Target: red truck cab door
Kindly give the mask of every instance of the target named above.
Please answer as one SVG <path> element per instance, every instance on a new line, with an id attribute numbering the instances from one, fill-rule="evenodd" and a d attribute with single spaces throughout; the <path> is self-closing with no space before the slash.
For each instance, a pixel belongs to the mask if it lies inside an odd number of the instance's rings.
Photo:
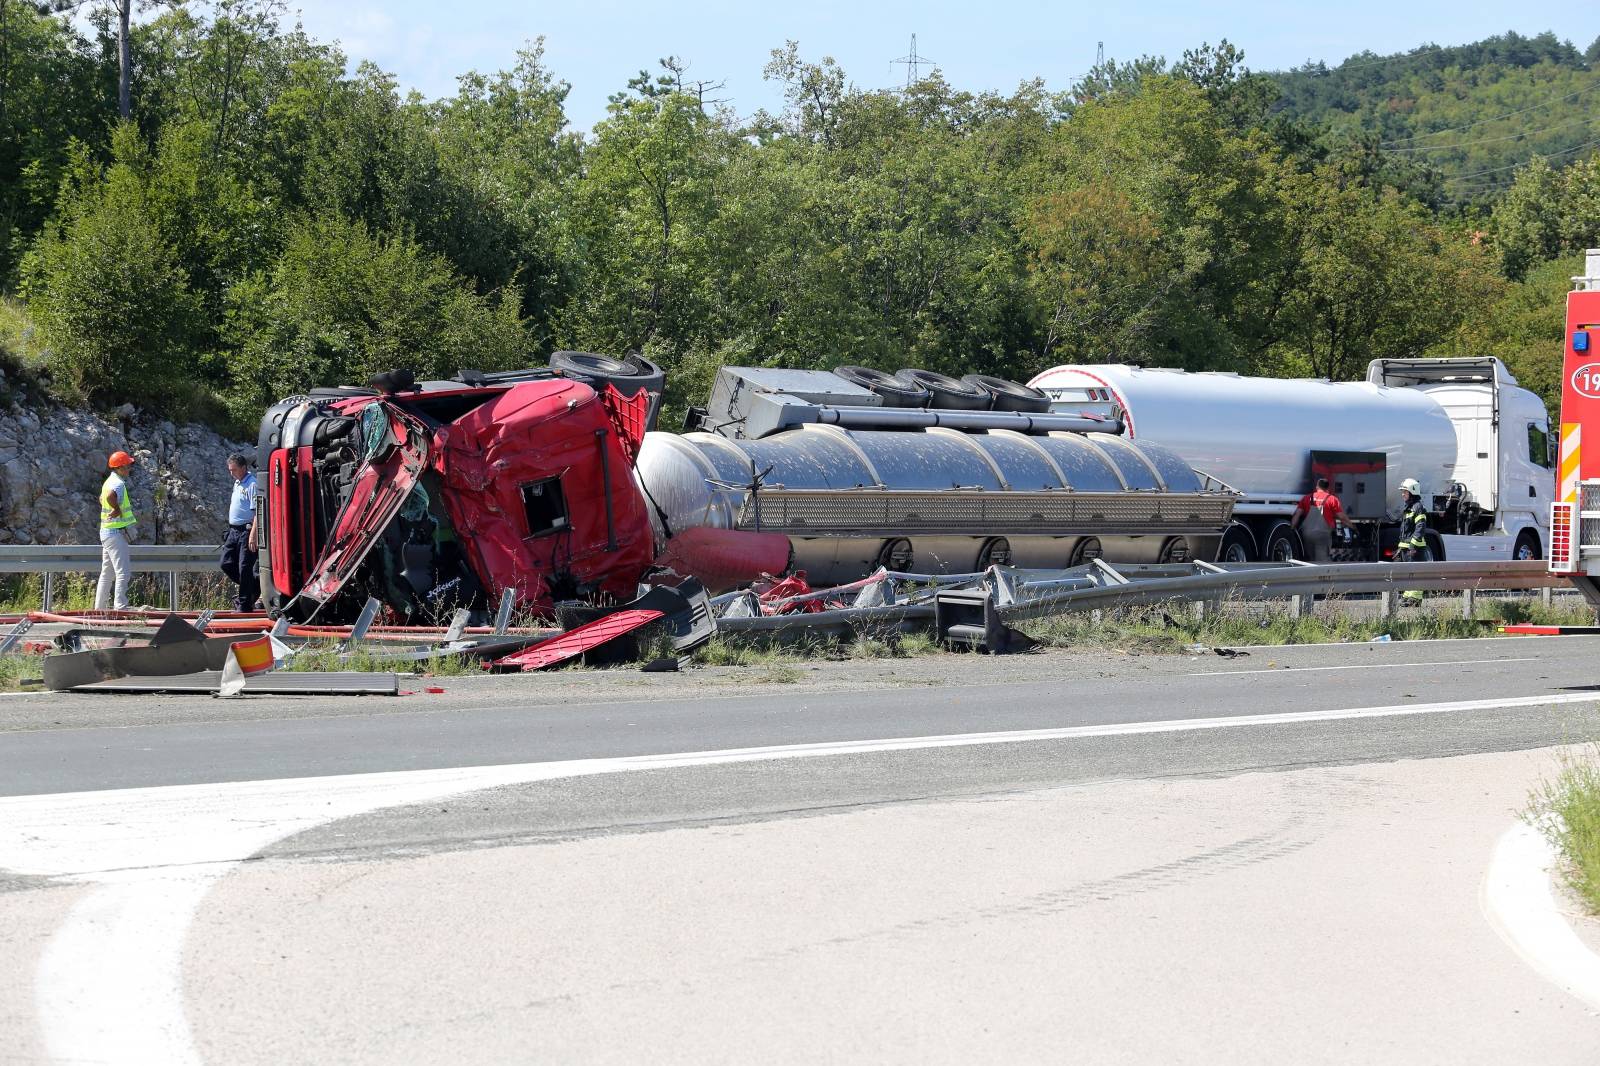
<path id="1" fill-rule="evenodd" d="M 430 461 L 430 433 L 420 419 L 383 400 L 375 400 L 362 409 L 360 430 L 363 443 L 363 460 L 353 478 L 350 495 L 334 521 L 326 550 L 311 568 L 299 595 L 320 605 L 335 596 L 357 570 L 398 513 Z"/>

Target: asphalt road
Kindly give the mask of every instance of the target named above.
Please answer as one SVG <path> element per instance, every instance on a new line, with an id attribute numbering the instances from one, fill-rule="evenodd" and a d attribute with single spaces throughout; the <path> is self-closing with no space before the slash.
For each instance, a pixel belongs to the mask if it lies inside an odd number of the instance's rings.
<path id="1" fill-rule="evenodd" d="M 442 695 L 423 692 L 397 698 L 264 698 L 225 702 L 211 698 L 53 694 L 0 701 L 0 794 L 22 794 L 564 760 L 976 732 L 1043 729 L 1546 695 L 1572 700 L 1596 687 L 1589 637 L 1257 648 L 1240 657 L 1071 655 L 959 656 L 823 664 L 793 681 L 757 667 L 648 676 L 628 671 L 446 680 Z M 1585 703 L 1458 712 L 1419 729 L 1395 722 L 1315 726 L 1265 741 L 1253 766 L 1515 749 L 1571 741 L 1593 727 L 1592 705 Z"/>
<path id="2" fill-rule="evenodd" d="M 1600 1054 L 1597 1011 L 1528 967 L 1486 921 L 1478 899 L 1491 853 L 1563 746 L 1600 738 L 1600 690 L 1585 671 L 1593 641 L 1548 638 L 1249 650 L 1249 654 L 956 656 L 655 675 L 616 672 L 444 681 L 445 692 L 382 700 L 33 696 L 0 702 L 0 935 L 0 1045 L 16 1061 L 252 1062 L 837 1061 L 1593 1062 Z"/>

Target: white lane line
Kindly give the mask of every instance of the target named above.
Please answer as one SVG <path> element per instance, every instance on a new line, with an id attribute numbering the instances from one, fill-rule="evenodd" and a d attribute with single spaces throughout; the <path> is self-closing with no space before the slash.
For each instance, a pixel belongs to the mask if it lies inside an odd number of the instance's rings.
<path id="1" fill-rule="evenodd" d="M 1398 663 L 1383 663 L 1298 667 L 1269 667 L 1235 670 L 1193 672 L 1182 675 L 1194 677 L 1227 676 L 1268 673 L 1311 672 L 1408 668 L 1453 665 L 1472 665 L 1538 661 L 1538 657 L 1517 657 L 1513 658 L 1499 658 Z"/>
<path id="2" fill-rule="evenodd" d="M 61 877 L 99 886 L 72 910 L 47 945 L 36 979 L 35 997 L 41 1031 L 51 1056 L 67 1061 L 146 1061 L 179 1064 L 200 1062 L 184 1009 L 182 958 L 185 931 L 209 887 L 241 862 L 274 842 L 315 826 L 379 809 L 420 803 L 468 791 L 568 777 L 768 760 L 1289 724 L 1309 722 L 1600 702 L 1600 693 L 1570 693 L 1511 698 L 997 732 L 819 743 L 587 760 L 172 786 L 0 798 L 0 866 L 18 873 Z"/>
<path id="3" fill-rule="evenodd" d="M 1600 1011 L 1600 958 L 1578 937 L 1559 910 L 1551 880 L 1558 856 L 1542 832 L 1527 823 L 1518 823 L 1498 839 L 1482 887 L 1481 906 L 1492 927 L 1530 966 L 1548 980 L 1595 1009 Z"/>
<path id="4" fill-rule="evenodd" d="M 1563 639 L 1573 641 L 1583 639 L 1581 635 L 1567 636 L 1550 636 L 1519 634 L 1486 634 L 1481 636 L 1446 638 L 1414 638 L 1385 642 L 1376 642 L 1371 640 L 1296 644 L 1236 645 L 1228 646 L 1245 650 L 1312 649 L 1369 647 L 1393 649 L 1417 645 L 1448 643 L 1482 644 L 1487 641 L 1497 642 L 1540 640 L 1551 642 Z"/>

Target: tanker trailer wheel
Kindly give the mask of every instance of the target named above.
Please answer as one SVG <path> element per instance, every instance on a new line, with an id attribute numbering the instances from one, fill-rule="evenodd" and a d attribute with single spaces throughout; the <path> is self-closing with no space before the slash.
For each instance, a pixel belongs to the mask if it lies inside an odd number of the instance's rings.
<path id="1" fill-rule="evenodd" d="M 1171 537 L 1164 542 L 1159 555 L 1159 562 L 1164 564 L 1189 562 L 1192 558 L 1188 538 L 1180 537 Z"/>
<path id="2" fill-rule="evenodd" d="M 1528 561 L 1541 559 L 1543 555 L 1542 548 L 1538 534 L 1530 529 L 1524 529 L 1517 537 L 1513 551 L 1513 558 L 1519 561 Z"/>
<path id="3" fill-rule="evenodd" d="M 919 385 L 913 384 L 880 370 L 868 367 L 845 365 L 834 368 L 835 375 L 851 383 L 867 389 L 880 397 L 884 407 L 905 408 L 922 408 L 928 406 L 931 398 L 928 390 Z"/>
<path id="4" fill-rule="evenodd" d="M 1050 398 L 1041 390 L 1002 378 L 979 374 L 962 375 L 961 381 L 976 385 L 990 393 L 992 400 L 992 409 L 998 411 L 1033 413 L 1044 413 L 1050 410 Z"/>
<path id="5" fill-rule="evenodd" d="M 1010 566 L 1012 559 L 1011 547 L 1008 539 L 1004 537 L 993 537 L 988 539 L 983 543 L 977 556 L 976 569 L 981 570 L 986 570 L 991 566 Z"/>
<path id="6" fill-rule="evenodd" d="M 1220 563 L 1246 563 L 1256 561 L 1257 551 L 1255 540 L 1249 529 L 1241 523 L 1233 523 L 1227 529 L 1221 541 L 1216 559 Z"/>
<path id="7" fill-rule="evenodd" d="M 876 560 L 878 567 L 893 572 L 905 573 L 909 571 L 914 559 L 912 542 L 906 538 L 893 538 L 884 542 L 879 551 Z"/>
<path id="8" fill-rule="evenodd" d="M 909 386 L 921 387 L 930 394 L 928 406 L 933 409 L 952 410 L 989 410 L 994 399 L 988 390 L 977 384 L 935 372 L 919 369 L 909 368 L 900 370 L 895 376 L 897 380 Z"/>
<path id="9" fill-rule="evenodd" d="M 1267 538 L 1264 557 L 1267 561 L 1278 562 L 1287 562 L 1301 557 L 1303 553 L 1298 535 L 1288 522 L 1280 522 L 1272 528 Z"/>
<path id="10" fill-rule="evenodd" d="M 1424 536 L 1432 561 L 1441 562 L 1446 561 L 1445 547 L 1441 536 L 1435 531 L 1431 529 L 1425 529 Z"/>
<path id="11" fill-rule="evenodd" d="M 1067 565 L 1070 568 L 1081 566 L 1101 557 L 1102 553 L 1101 541 L 1094 537 L 1086 537 L 1077 542 L 1070 554 Z"/>

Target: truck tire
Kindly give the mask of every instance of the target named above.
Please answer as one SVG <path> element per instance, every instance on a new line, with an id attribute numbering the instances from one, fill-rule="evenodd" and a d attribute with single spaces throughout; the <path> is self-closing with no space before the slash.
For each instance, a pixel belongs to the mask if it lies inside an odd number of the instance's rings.
<path id="1" fill-rule="evenodd" d="M 976 570 L 986 570 L 991 566 L 998 565 L 1007 567 L 1011 565 L 1012 555 L 1010 543 L 1006 537 L 991 537 L 984 541 L 977 555 Z"/>
<path id="2" fill-rule="evenodd" d="M 1424 536 L 1432 561 L 1441 562 L 1446 561 L 1446 554 L 1444 544 L 1439 533 L 1431 529 L 1425 529 Z"/>
<path id="3" fill-rule="evenodd" d="M 1070 554 L 1067 565 L 1070 568 L 1081 566 L 1101 557 L 1103 550 L 1100 540 L 1095 537 L 1085 537 L 1077 542 Z"/>
<path id="4" fill-rule="evenodd" d="M 646 419 L 646 430 L 654 430 L 662 401 L 666 376 L 661 367 L 638 353 L 630 353 L 621 359 L 599 354 L 571 351 L 558 351 L 551 354 L 547 365 L 568 377 L 585 383 L 598 390 L 610 385 L 625 397 L 632 397 L 642 391 L 650 394 L 651 400 Z"/>
<path id="5" fill-rule="evenodd" d="M 909 385 L 920 386 L 930 394 L 929 407 L 934 409 L 953 410 L 988 410 L 992 403 L 992 395 L 987 389 L 967 381 L 935 372 L 912 368 L 899 370 L 895 378 Z"/>
<path id="6" fill-rule="evenodd" d="M 894 375 L 869 367 L 847 365 L 834 368 L 834 374 L 851 383 L 867 389 L 882 398 L 884 407 L 903 408 L 922 408 L 928 406 L 931 398 L 929 391 L 921 386 L 905 382 Z"/>
<path id="7" fill-rule="evenodd" d="M 1517 537 L 1513 550 L 1513 559 L 1520 561 L 1537 560 L 1543 558 L 1542 546 L 1537 532 L 1531 529 L 1524 529 Z"/>
<path id="8" fill-rule="evenodd" d="M 1047 413 L 1050 408 L 1050 398 L 1040 390 L 1002 378 L 979 374 L 969 374 L 962 377 L 961 381 L 978 386 L 991 394 L 992 410 L 1001 411 L 1031 413 Z"/>
<path id="9" fill-rule="evenodd" d="M 1257 549 L 1254 536 L 1245 525 L 1236 522 L 1230 525 L 1223 536 L 1217 552 L 1217 563 L 1245 563 L 1258 561 Z"/>
<path id="10" fill-rule="evenodd" d="M 1267 537 L 1263 560 L 1274 562 L 1287 562 L 1301 557 L 1303 552 L 1298 535 L 1288 522 L 1280 522 L 1272 528 Z"/>
<path id="11" fill-rule="evenodd" d="M 558 351 L 551 354 L 548 361 L 550 367 L 561 371 L 566 376 L 601 386 L 609 384 L 625 396 L 632 396 L 643 389 L 659 395 L 664 385 L 665 375 L 660 367 L 637 353 L 631 353 L 621 359 L 601 354 L 571 351 Z"/>
<path id="12" fill-rule="evenodd" d="M 1192 557 L 1189 542 L 1185 537 L 1178 536 L 1169 538 L 1164 542 L 1159 555 L 1159 562 L 1165 564 L 1190 562 Z"/>

